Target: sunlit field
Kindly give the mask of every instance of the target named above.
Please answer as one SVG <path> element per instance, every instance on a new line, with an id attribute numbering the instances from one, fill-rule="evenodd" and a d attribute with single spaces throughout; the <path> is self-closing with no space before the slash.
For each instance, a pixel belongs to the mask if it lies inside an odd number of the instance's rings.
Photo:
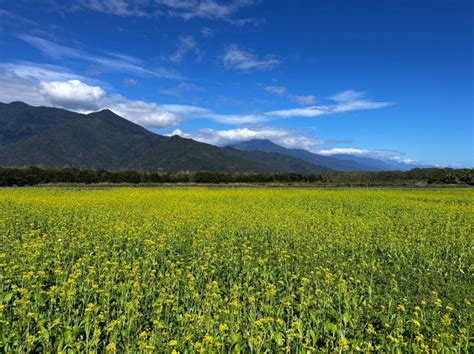
<path id="1" fill-rule="evenodd" d="M 0 352 L 115 351 L 185 352 L 194 351 L 292 352 L 325 350 L 334 351 L 425 351 L 430 350 L 467 352 L 472 350 L 474 286 L 473 190 L 333 190 L 259 189 L 213 190 L 191 189 L 119 189 L 97 190 L 35 189 L 0 189 Z"/>

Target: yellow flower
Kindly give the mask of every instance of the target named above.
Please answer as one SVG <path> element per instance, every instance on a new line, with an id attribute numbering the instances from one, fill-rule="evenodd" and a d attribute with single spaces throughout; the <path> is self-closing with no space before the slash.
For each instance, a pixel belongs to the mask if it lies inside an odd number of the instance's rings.
<path id="1" fill-rule="evenodd" d="M 451 325 L 452 321 L 452 320 L 448 314 L 445 314 L 442 319 L 442 323 L 446 325 L 447 326 Z"/>
<path id="2" fill-rule="evenodd" d="M 421 323 L 417 320 L 415 319 L 413 319 L 411 320 L 413 324 L 417 327 L 421 327 Z"/>
<path id="3" fill-rule="evenodd" d="M 116 344 L 114 342 L 110 342 L 106 347 L 106 351 L 109 352 L 116 352 L 117 350 Z"/>
<path id="4" fill-rule="evenodd" d="M 339 342 L 340 345 L 343 346 L 347 346 L 349 345 L 349 341 L 345 338 L 342 338 Z"/>
<path id="5" fill-rule="evenodd" d="M 178 341 L 176 340 L 171 340 L 168 342 L 168 346 L 172 347 L 176 347 L 178 345 Z"/>
<path id="6" fill-rule="evenodd" d="M 224 323 L 221 323 L 219 326 L 219 330 L 222 332 L 224 332 L 228 330 L 228 325 Z"/>

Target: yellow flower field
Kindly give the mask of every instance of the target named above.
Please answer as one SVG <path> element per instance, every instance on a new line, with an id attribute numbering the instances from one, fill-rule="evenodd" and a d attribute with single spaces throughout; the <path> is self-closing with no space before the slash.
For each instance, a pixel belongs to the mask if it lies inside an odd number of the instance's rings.
<path id="1" fill-rule="evenodd" d="M 470 190 L 332 190 L 263 189 L 131 189 L 79 190 L 27 188 L 23 189 L 0 189 L 0 352 L 188 352 L 355 351 L 471 351 L 473 343 L 474 263 L 474 192 Z"/>

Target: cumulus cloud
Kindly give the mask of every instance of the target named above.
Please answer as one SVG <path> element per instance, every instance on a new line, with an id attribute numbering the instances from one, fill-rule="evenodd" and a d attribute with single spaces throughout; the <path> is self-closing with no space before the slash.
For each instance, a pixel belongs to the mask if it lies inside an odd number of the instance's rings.
<path id="1" fill-rule="evenodd" d="M 0 63 L 0 94 L 0 101 L 4 102 L 19 101 L 23 101 L 33 105 L 45 105 L 50 103 L 40 91 L 38 86 L 40 82 L 77 80 L 85 80 L 82 76 L 74 74 L 59 66 L 52 65 L 36 64 L 28 62 L 19 62 L 15 63 Z"/>
<path id="2" fill-rule="evenodd" d="M 182 118 L 177 112 L 173 112 L 155 103 L 151 103 L 138 100 L 131 100 L 121 95 L 115 94 L 109 95 L 100 86 L 92 86 L 75 79 L 67 81 L 40 82 L 39 92 L 46 100 L 51 105 L 67 109 L 84 113 L 88 113 L 100 109 L 109 109 L 115 113 L 129 120 L 145 127 L 164 128 L 178 124 Z"/>
<path id="3" fill-rule="evenodd" d="M 328 156 L 337 155 L 350 155 L 362 157 L 373 158 L 383 160 L 387 160 L 396 162 L 401 163 L 410 164 L 414 164 L 418 162 L 416 161 L 405 157 L 403 153 L 393 150 L 372 150 L 353 148 L 333 148 L 320 150 L 317 153 Z"/>
<path id="4" fill-rule="evenodd" d="M 229 125 L 258 124 L 275 119 L 287 118 L 295 116 L 310 117 L 339 113 L 356 109 L 373 109 L 388 105 L 383 102 L 374 102 L 359 98 L 357 102 L 347 101 L 339 104 L 315 106 L 276 111 L 235 114 L 222 114 L 206 108 L 188 105 L 180 105 L 160 104 L 129 99 L 121 95 L 108 93 L 107 85 L 94 80 L 71 73 L 58 66 L 50 66 L 31 63 L 0 63 L 0 101 L 7 102 L 19 100 L 34 105 L 46 105 L 60 107 L 85 113 L 99 109 L 109 108 L 118 114 L 143 126 L 161 128 L 173 126 L 183 120 L 196 119 L 206 119 Z M 197 90 L 198 88 L 191 85 L 178 86 L 178 89 Z"/>
<path id="5" fill-rule="evenodd" d="M 223 64 L 226 69 L 231 70 L 235 70 L 244 72 L 253 71 L 251 70 L 260 71 L 268 71 L 274 69 L 280 65 L 281 61 L 274 56 L 268 55 L 261 57 L 249 50 L 243 49 L 235 45 L 232 45 L 227 48 L 224 54 L 221 58 Z"/>
<path id="6" fill-rule="evenodd" d="M 83 113 L 88 113 L 101 109 L 109 109 L 121 116 L 145 127 L 163 128 L 175 125 L 185 118 L 190 110 L 186 105 L 180 113 L 178 107 L 165 108 L 158 104 L 136 100 L 132 100 L 117 94 L 109 94 L 103 86 L 87 78 L 73 74 L 58 66 L 48 66 L 31 63 L 0 63 L 0 102 L 22 101 L 35 106 L 50 106 L 59 107 Z"/>
<path id="7" fill-rule="evenodd" d="M 182 118 L 178 115 L 163 108 L 159 105 L 142 101 L 130 100 L 121 96 L 114 96 L 105 102 L 103 108 L 107 108 L 111 110 L 115 113 L 133 122 L 145 127 L 158 128 L 163 128 L 173 126 L 179 123 Z"/>
<path id="8" fill-rule="evenodd" d="M 246 127 L 226 130 L 218 130 L 207 128 L 200 129 L 194 132 L 184 132 L 180 129 L 175 130 L 169 135 L 178 135 L 187 138 L 191 138 L 198 141 L 218 146 L 224 146 L 236 144 L 245 141 L 256 139 L 267 139 L 279 145 L 289 148 L 298 148 L 311 150 L 325 142 L 323 142 L 311 136 L 299 134 L 298 132 L 290 129 L 266 127 Z"/>
<path id="9" fill-rule="evenodd" d="M 40 88 L 39 92 L 52 104 L 76 110 L 83 110 L 97 109 L 98 107 L 97 103 L 107 94 L 105 92 L 101 87 L 88 85 L 76 79 L 65 81 L 52 81 L 50 82 L 40 81 Z"/>

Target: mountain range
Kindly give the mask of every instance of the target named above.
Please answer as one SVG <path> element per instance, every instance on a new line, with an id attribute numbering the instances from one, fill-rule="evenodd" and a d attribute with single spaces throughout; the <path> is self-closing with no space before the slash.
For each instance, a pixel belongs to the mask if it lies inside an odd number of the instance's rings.
<path id="1" fill-rule="evenodd" d="M 415 165 L 389 160 L 384 160 L 347 154 L 336 154 L 329 156 L 314 153 L 301 149 L 294 149 L 286 148 L 276 144 L 269 140 L 263 139 L 255 139 L 230 146 L 243 151 L 260 151 L 272 153 L 277 153 L 294 157 L 318 165 L 324 166 L 336 171 L 390 171 L 395 170 L 406 171 L 416 167 L 434 167 L 426 165 Z"/>
<path id="2" fill-rule="evenodd" d="M 37 166 L 42 167 L 70 167 L 111 170 L 166 171 L 204 171 L 241 172 L 276 172 L 319 173 L 332 170 L 345 171 L 371 171 L 387 169 L 399 169 L 374 159 L 356 158 L 350 155 L 344 156 L 323 156 L 299 149 L 287 149 L 268 140 L 254 140 L 227 147 L 219 147 L 176 136 L 169 137 L 156 134 L 115 114 L 110 109 L 88 114 L 82 114 L 58 108 L 46 107 L 34 107 L 21 102 L 13 102 L 8 104 L 0 103 L 0 166 L 9 167 Z"/>

